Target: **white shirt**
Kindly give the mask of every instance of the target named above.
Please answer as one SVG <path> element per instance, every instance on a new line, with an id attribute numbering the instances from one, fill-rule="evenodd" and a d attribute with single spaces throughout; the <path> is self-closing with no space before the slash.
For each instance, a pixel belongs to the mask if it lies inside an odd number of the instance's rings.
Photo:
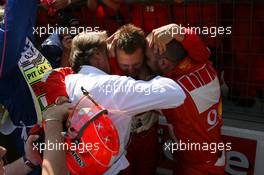
<path id="1" fill-rule="evenodd" d="M 150 81 L 135 80 L 130 77 L 113 75 L 109 75 L 102 71 L 94 67 L 88 66 L 83 66 L 77 74 L 68 75 L 65 79 L 66 89 L 70 99 L 73 102 L 78 102 L 83 95 L 81 88 L 82 86 L 87 90 L 97 103 L 109 111 L 109 115 L 118 130 L 120 139 L 120 154 L 123 153 L 127 142 L 130 131 L 130 125 L 132 116 L 147 111 L 155 109 L 164 109 L 177 107 L 184 103 L 186 96 L 181 87 L 174 81 L 170 79 L 158 76 Z M 129 164 L 127 160 L 123 154 L 119 160 L 104 174 L 107 175 L 114 175 L 123 169 L 127 168 Z"/>

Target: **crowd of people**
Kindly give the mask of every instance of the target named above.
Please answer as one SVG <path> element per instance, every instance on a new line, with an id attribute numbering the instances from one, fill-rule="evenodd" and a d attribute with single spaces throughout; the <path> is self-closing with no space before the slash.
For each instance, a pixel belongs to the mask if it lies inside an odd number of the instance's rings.
<path id="1" fill-rule="evenodd" d="M 84 168 L 79 171 L 69 173 L 75 174 L 94 175 L 98 174 L 113 175 L 151 175 L 155 174 L 160 150 L 157 135 L 157 127 L 161 117 L 165 117 L 170 129 L 170 136 L 175 143 L 214 144 L 221 144 L 222 108 L 219 75 L 220 69 L 216 70 L 211 62 L 222 45 L 220 38 L 201 37 L 187 28 L 182 28 L 181 24 L 188 24 L 200 23 L 194 18 L 182 18 L 181 10 L 185 4 L 179 0 L 169 4 L 153 3 L 153 5 L 109 0 L 98 1 L 64 0 L 45 1 L 29 0 L 7 0 L 5 4 L 5 13 L 0 32 L 0 85 L 0 102 L 1 106 L 0 125 L 0 164 L 0 174 L 13 175 L 28 174 L 59 175 L 68 173 L 67 155 L 65 150 L 45 150 L 42 157 L 33 147 L 35 142 L 39 140 L 40 135 L 28 134 L 35 124 L 43 125 L 45 136 L 43 142 L 65 142 L 65 123 L 70 113 L 83 96 L 83 89 L 89 92 L 96 102 L 109 111 L 108 115 L 118 132 L 119 147 L 118 155 L 109 162 L 109 167 L 103 172 L 95 169 L 93 173 L 89 172 Z M 193 150 L 179 151 L 172 153 L 175 160 L 174 174 L 197 175 L 213 174 L 217 175 L 224 174 L 225 160 L 225 149 L 218 149 L 213 153 L 209 150 Z M 44 34 L 41 38 L 35 30 L 39 27 L 46 27 L 50 25 L 57 28 L 70 29 L 85 27 L 100 30 L 87 32 L 73 33 L 60 29 L 56 32 Z M 212 19 L 217 11 L 211 3 L 202 7 L 203 25 L 208 26 L 217 25 Z M 261 87 L 262 80 L 261 71 L 256 69 L 259 86 L 253 87 L 254 95 Z M 195 16 L 195 5 L 188 7 L 190 14 L 184 12 L 186 16 Z M 237 93 L 252 97 L 249 93 L 243 93 L 240 87 Z M 262 64 L 263 59 L 258 55 L 257 60 Z M 83 161 L 81 153 L 77 159 Z M 88 166 L 84 160 L 84 167 Z M 172 10 L 175 16 L 171 15 Z M 110 140 L 106 139 L 105 144 Z"/>
<path id="2" fill-rule="evenodd" d="M 186 27 L 195 27 L 195 29 L 204 27 L 213 29 L 216 31 L 215 27 L 230 28 L 231 33 L 228 35 L 222 34 L 198 33 L 206 45 L 211 51 L 210 59 L 213 63 L 221 80 L 221 84 L 225 84 L 229 89 L 228 93 L 235 105 L 242 107 L 253 107 L 257 99 L 262 97 L 263 89 L 263 72 L 261 68 L 263 65 L 263 34 L 263 13 L 261 9 L 263 8 L 263 3 L 258 1 L 252 1 L 236 2 L 232 3 L 228 2 L 213 2 L 209 3 L 200 1 L 187 2 L 183 1 L 153 2 L 147 1 L 135 1 L 121 2 L 108 0 L 100 2 L 96 5 L 90 1 L 90 6 L 78 5 L 78 3 L 73 4 L 74 7 L 64 9 L 61 14 L 65 12 L 71 16 L 78 19 L 81 26 L 89 26 L 93 28 L 97 26 L 102 30 L 107 30 L 109 35 L 113 34 L 118 28 L 127 23 L 131 23 L 143 29 L 144 33 L 149 33 L 154 29 L 167 24 L 172 23 L 180 24 Z M 47 11 L 42 8 L 37 11 L 39 19 L 36 26 L 56 25 L 61 18 L 61 15 L 54 16 L 47 15 Z M 243 75 L 244 79 L 240 80 L 240 75 Z M 44 40 L 40 39 L 41 43 Z"/>

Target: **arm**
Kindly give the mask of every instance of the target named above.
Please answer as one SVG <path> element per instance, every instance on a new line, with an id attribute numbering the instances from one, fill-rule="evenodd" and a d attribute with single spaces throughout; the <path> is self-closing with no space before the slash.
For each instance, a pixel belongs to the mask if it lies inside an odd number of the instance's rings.
<path id="1" fill-rule="evenodd" d="M 26 165 L 22 157 L 20 158 L 14 162 L 9 164 L 4 167 L 6 175 L 15 175 L 13 174 L 20 175 L 25 175 L 31 172 L 33 169 Z M 37 140 L 39 136 L 35 135 L 30 135 L 28 139 L 25 146 L 25 156 L 27 160 L 28 160 L 35 166 L 39 165 L 41 163 L 41 159 L 39 154 L 36 149 L 35 151 L 33 148 L 33 142 Z"/>
<path id="2" fill-rule="evenodd" d="M 198 35 L 195 34 L 195 32 L 185 28 L 176 24 L 168 24 L 170 25 L 163 26 L 152 31 L 149 37 L 151 38 L 149 43 L 150 47 L 154 47 L 155 52 L 159 51 L 161 53 L 165 51 L 166 49 L 166 44 L 167 44 L 173 39 L 175 39 L 181 43 L 188 53 L 188 56 L 194 60 L 200 62 L 205 62 L 209 59 L 210 55 L 210 51 L 209 50 L 203 42 Z"/>
<path id="3" fill-rule="evenodd" d="M 98 103 L 107 109 L 111 112 L 119 112 L 124 113 L 131 116 L 147 111 L 155 109 L 163 109 L 172 108 L 182 105 L 186 97 L 185 93 L 179 85 L 174 81 L 170 79 L 161 77 L 156 77 L 150 81 L 143 81 L 141 80 L 137 81 L 129 77 L 124 76 L 110 75 L 103 74 L 99 76 L 91 77 L 87 75 L 88 79 L 83 78 L 86 75 L 82 74 L 82 78 L 77 83 L 73 85 L 67 84 L 67 88 L 64 82 L 60 81 L 57 77 L 49 80 L 56 87 L 63 87 L 64 95 L 68 96 L 69 95 L 73 101 L 78 100 L 82 95 L 81 90 L 81 86 L 88 90 Z M 75 75 L 65 77 L 67 82 L 76 75 Z M 52 88 L 54 92 L 55 91 L 62 91 L 60 90 L 56 90 Z M 65 87 L 67 90 L 66 92 Z"/>
<path id="4" fill-rule="evenodd" d="M 53 143 L 64 143 L 64 139 L 61 133 L 63 130 L 63 122 L 66 118 L 66 115 L 73 109 L 73 105 L 69 103 L 63 103 L 65 104 L 61 105 L 54 106 L 50 108 L 43 114 L 45 121 L 48 119 L 56 119 L 54 120 L 45 122 L 45 128 L 44 126 L 45 136 L 45 143 L 48 144 L 48 142 Z M 45 150 L 44 153 L 43 157 L 42 170 L 42 175 L 66 175 L 67 173 L 66 159 L 66 155 L 64 150 Z"/>
<path id="5" fill-rule="evenodd" d="M 150 81 L 137 81 L 129 77 L 122 76 L 112 81 L 106 81 L 106 83 L 99 85 L 101 87 L 96 97 L 94 94 L 94 97 L 98 99 L 98 102 L 103 102 L 114 108 L 113 110 L 119 111 L 128 115 L 135 115 L 147 111 L 155 109 L 161 109 L 174 108 L 180 106 L 184 101 L 186 97 L 185 93 L 179 85 L 174 81 L 170 79 L 161 77 L 156 77 Z"/>
<path id="6" fill-rule="evenodd" d="M 186 28 L 185 33 L 186 33 L 184 39 L 181 41 L 180 41 L 185 49 L 187 50 L 188 54 L 189 57 L 194 60 L 200 62 L 204 62 L 208 61 L 209 58 L 211 53 L 210 54 L 210 50 L 206 46 L 199 36 L 198 37 L 195 33 L 191 33 L 194 32 Z"/>
<path id="7" fill-rule="evenodd" d="M 31 169 L 26 165 L 25 164 L 23 158 L 19 158 L 19 159 L 12 163 L 7 165 L 4 167 L 5 171 L 5 174 L 8 175 L 15 175 L 13 174 L 20 175 L 25 175 L 31 172 L 33 170 Z"/>
<path id="8" fill-rule="evenodd" d="M 45 150 L 44 153 L 42 168 L 42 175 L 64 175 L 67 173 L 66 162 L 66 156 L 64 151 L 62 150 Z M 62 143 L 64 142 L 64 138 L 62 137 L 61 132 L 63 131 L 63 127 L 62 123 L 54 121 L 54 122 L 51 121 L 46 124 L 45 133 L 45 143 L 48 144 L 47 142 L 49 141 L 51 143 Z"/>
<path id="9" fill-rule="evenodd" d="M 0 78 L 16 66 L 20 57 L 20 54 L 25 44 L 25 40 L 27 36 L 32 36 L 33 34 L 34 18 L 35 20 L 37 5 L 37 0 L 26 0 L 28 1 L 20 0 L 9 0 L 6 5 L 5 16 L 5 20 L 4 29 L 0 31 Z"/>

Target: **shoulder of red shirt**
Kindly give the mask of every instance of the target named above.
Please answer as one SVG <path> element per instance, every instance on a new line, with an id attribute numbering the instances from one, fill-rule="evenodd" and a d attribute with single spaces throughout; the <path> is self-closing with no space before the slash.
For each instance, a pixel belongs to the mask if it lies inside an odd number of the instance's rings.
<path id="1" fill-rule="evenodd" d="M 69 67 L 63 67 L 65 68 L 61 68 L 55 69 L 51 71 L 46 79 L 45 83 L 46 97 L 46 98 L 48 105 L 54 104 L 57 98 L 61 96 L 63 96 L 68 97 L 67 90 L 66 92 L 65 78 L 67 75 L 74 74 L 74 71 Z"/>
<path id="2" fill-rule="evenodd" d="M 188 57 L 189 57 L 194 60 L 200 62 L 206 62 L 209 60 L 211 53 L 207 46 L 205 44 L 199 36 L 193 31 L 189 29 L 186 29 L 185 32 L 185 37 L 183 41 L 181 43 L 188 53 Z"/>

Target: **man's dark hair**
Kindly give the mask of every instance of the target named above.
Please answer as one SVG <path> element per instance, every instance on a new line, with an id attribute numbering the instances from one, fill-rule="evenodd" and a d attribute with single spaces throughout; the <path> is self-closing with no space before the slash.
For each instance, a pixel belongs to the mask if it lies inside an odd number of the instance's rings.
<path id="1" fill-rule="evenodd" d="M 85 32 L 79 34 L 73 38 L 71 52 L 69 61 L 72 68 L 75 72 L 79 71 L 81 66 L 84 65 L 90 65 L 90 58 L 98 51 L 102 52 L 106 52 L 107 48 L 106 41 L 107 37 L 106 32 L 93 32 L 85 33 Z"/>
<path id="2" fill-rule="evenodd" d="M 188 56 L 188 54 L 184 47 L 183 47 L 181 43 L 175 40 L 172 40 L 171 42 L 167 44 L 166 49 L 166 51 L 165 52 L 161 54 L 157 54 L 157 57 L 160 58 L 166 58 L 168 59 L 176 65 L 177 64 L 186 57 Z"/>
<path id="3" fill-rule="evenodd" d="M 145 42 L 145 36 L 143 30 L 131 24 L 127 24 L 118 29 L 116 37 L 116 46 L 115 44 L 116 49 L 120 49 L 124 51 L 125 53 L 130 54 L 134 53 L 138 48 L 142 48 L 143 53 L 144 52 L 146 40 Z"/>

